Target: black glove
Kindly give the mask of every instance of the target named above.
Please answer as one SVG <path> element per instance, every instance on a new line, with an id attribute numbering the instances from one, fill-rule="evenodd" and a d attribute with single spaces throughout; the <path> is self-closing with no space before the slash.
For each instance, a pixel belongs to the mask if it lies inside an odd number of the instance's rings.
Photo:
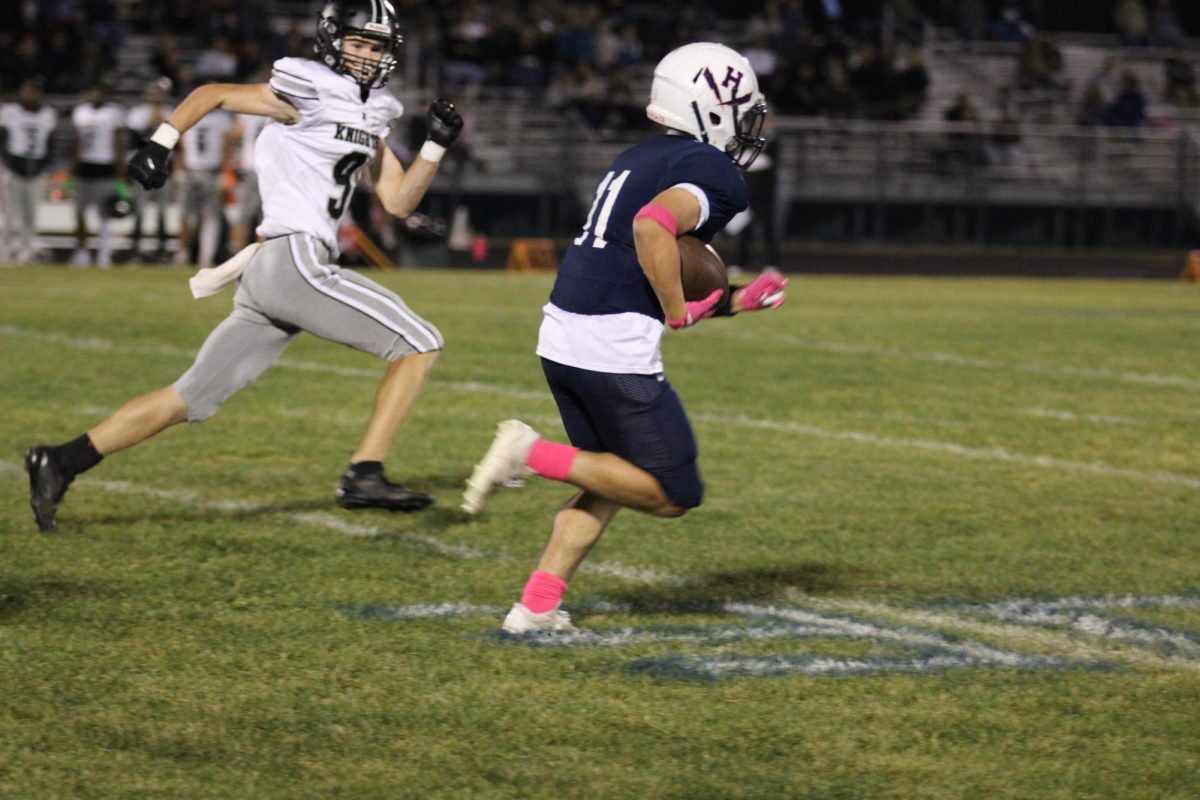
<path id="1" fill-rule="evenodd" d="M 427 118 L 427 133 L 428 139 L 443 147 L 448 147 L 457 139 L 463 127 L 463 120 L 451 102 L 443 98 L 437 98 L 429 108 Z"/>
<path id="2" fill-rule="evenodd" d="M 146 141 L 134 154 L 130 159 L 128 166 L 128 175 L 147 189 L 157 189 L 164 185 L 170 174 L 170 163 L 171 151 L 164 146 L 154 141 Z"/>

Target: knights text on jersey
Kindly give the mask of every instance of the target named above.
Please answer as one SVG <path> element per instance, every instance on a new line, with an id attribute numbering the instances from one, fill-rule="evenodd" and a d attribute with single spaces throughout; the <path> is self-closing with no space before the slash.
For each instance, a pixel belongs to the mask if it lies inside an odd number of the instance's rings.
<path id="1" fill-rule="evenodd" d="M 269 86 L 297 108 L 301 119 L 296 125 L 268 124 L 257 139 L 254 161 L 259 176 L 264 218 L 256 234 L 269 238 L 299 232 L 313 235 L 337 253 L 337 228 L 363 167 L 377 153 L 381 138 L 387 134 L 390 124 L 404 112 L 401 103 L 386 90 L 373 91 L 364 103 L 357 82 L 311 59 L 284 58 L 275 62 Z"/>
<path id="2" fill-rule="evenodd" d="M 664 190 L 678 186 L 694 193 L 701 206 L 700 224 L 690 233 L 707 242 L 747 205 L 747 187 L 739 171 L 725 154 L 712 146 L 679 136 L 661 135 L 647 139 L 620 154 L 598 186 L 584 228 L 569 247 L 560 266 L 539 336 L 538 355 L 564 364 L 597 371 L 652 374 L 662 370 L 660 347 L 664 316 L 660 304 L 637 258 L 632 229 L 635 214 Z"/>
<path id="3" fill-rule="evenodd" d="M 57 121 L 57 113 L 46 105 L 35 111 L 28 110 L 18 103 L 7 103 L 0 107 L 0 125 L 6 132 L 6 144 L 3 160 L 6 166 L 16 174 L 28 177 L 38 174 L 46 164 L 48 153 L 48 143 Z"/>

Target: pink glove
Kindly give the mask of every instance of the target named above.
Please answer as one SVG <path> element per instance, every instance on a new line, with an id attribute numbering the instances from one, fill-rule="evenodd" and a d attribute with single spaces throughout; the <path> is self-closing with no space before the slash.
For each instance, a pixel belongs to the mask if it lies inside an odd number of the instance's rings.
<path id="1" fill-rule="evenodd" d="M 768 308 L 776 308 L 783 304 L 786 298 L 786 287 L 789 281 L 777 271 L 768 269 L 739 291 L 740 311 L 756 311 Z"/>
<path id="2" fill-rule="evenodd" d="M 667 319 L 666 324 L 673 329 L 679 329 L 690 326 L 712 315 L 725 292 L 721 289 L 716 289 L 707 298 L 697 301 L 691 301 L 686 304 L 687 311 L 685 317 L 678 319 Z"/>

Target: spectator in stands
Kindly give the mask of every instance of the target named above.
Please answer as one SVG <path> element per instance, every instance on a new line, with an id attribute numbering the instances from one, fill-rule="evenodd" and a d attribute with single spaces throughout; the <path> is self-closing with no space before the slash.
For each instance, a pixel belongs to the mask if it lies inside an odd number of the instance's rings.
<path id="1" fill-rule="evenodd" d="M 599 10 L 596 6 L 574 5 L 567 7 L 565 24 L 558 29 L 556 36 L 556 55 L 561 62 L 577 65 L 582 62 L 594 63 L 596 52 L 596 22 L 599 17 Z"/>
<path id="2" fill-rule="evenodd" d="M 0 73 L 0 87 L 6 92 L 14 91 L 27 82 L 40 77 L 41 70 L 50 65 L 45 64 L 41 45 L 37 37 L 31 33 L 25 33 L 17 41 L 11 58 L 6 58 L 3 64 L 4 68 Z"/>
<path id="3" fill-rule="evenodd" d="M 616 64 L 620 67 L 628 69 L 634 67 L 643 61 L 645 54 L 645 49 L 638 35 L 636 26 L 631 23 L 625 23 L 618 30 L 619 35 L 616 53 Z"/>
<path id="4" fill-rule="evenodd" d="M 1051 34 L 1039 32 L 1035 34 L 1023 48 L 1018 58 L 1017 77 L 1017 86 L 1021 91 L 1030 92 L 1043 91 L 1056 92 L 1065 91 L 1070 87 L 1063 75 L 1064 61 L 1056 41 Z"/>
<path id="5" fill-rule="evenodd" d="M 1033 33 L 1033 26 L 1025 20 L 1018 0 L 1004 0 L 998 20 L 992 27 L 992 38 L 1003 42 L 1025 43 L 1029 41 Z"/>
<path id="6" fill-rule="evenodd" d="M 988 152 L 988 160 L 991 165 L 1004 168 L 1018 167 L 1021 162 L 1021 123 L 1014 106 L 1012 88 L 1005 85 L 998 92 L 996 105 L 1000 113 L 993 125 Z"/>
<path id="7" fill-rule="evenodd" d="M 1188 58 L 1185 51 L 1177 47 L 1165 61 L 1166 85 L 1165 94 L 1168 101 L 1176 106 L 1195 107 L 1200 105 L 1200 96 L 1197 92 L 1197 82 L 1195 69 L 1192 63 Z"/>
<path id="8" fill-rule="evenodd" d="M 1090 78 L 1083 94 L 1078 122 L 1082 125 L 1097 125 L 1106 124 L 1107 112 L 1119 93 L 1120 87 L 1117 77 L 1119 60 L 1116 56 L 1108 56 Z"/>
<path id="9" fill-rule="evenodd" d="M 889 118 L 888 110 L 893 88 L 893 73 L 888 53 L 879 46 L 871 44 L 865 44 L 855 50 L 854 61 L 850 71 L 850 84 L 865 116 L 871 119 L 882 119 Z"/>
<path id="10" fill-rule="evenodd" d="M 1114 6 L 1113 17 L 1118 35 L 1123 44 L 1131 46 L 1145 46 L 1148 42 L 1148 20 L 1146 10 L 1142 0 L 1117 0 Z"/>
<path id="11" fill-rule="evenodd" d="M 215 35 L 210 44 L 198 57 L 195 67 L 195 76 L 197 81 L 202 82 L 215 81 L 219 82 L 232 80 L 237 74 L 237 56 L 231 41 L 226 35 Z"/>
<path id="12" fill-rule="evenodd" d="M 988 33 L 988 14 L 986 6 L 983 0 L 960 0 L 957 4 L 955 22 L 960 37 L 967 42 L 982 41 Z"/>
<path id="13" fill-rule="evenodd" d="M 151 56 L 150 62 L 155 74 L 169 80 L 173 86 L 178 87 L 187 85 L 183 81 L 185 70 L 176 40 L 172 35 L 164 35 L 157 38 L 157 44 L 155 50 Z"/>
<path id="14" fill-rule="evenodd" d="M 1128 70 L 1123 73 L 1121 81 L 1121 90 L 1114 101 L 1107 110 L 1105 117 L 1106 124 L 1115 127 L 1137 128 L 1144 124 L 1146 120 L 1147 99 L 1135 74 Z"/>
<path id="15" fill-rule="evenodd" d="M 924 44 L 927 21 L 917 8 L 913 0 L 885 0 L 882 10 L 883 17 L 881 24 L 884 41 L 896 44 L 904 44 L 919 48 Z"/>
<path id="16" fill-rule="evenodd" d="M 484 12 L 477 0 L 469 0 L 460 9 L 458 19 L 446 29 L 443 44 L 444 61 L 442 71 L 443 78 L 449 86 L 484 85 L 490 76 L 485 63 L 485 41 L 492 32 L 485 18 Z"/>
<path id="17" fill-rule="evenodd" d="M 901 57 L 894 84 L 894 101 L 898 119 L 910 118 L 916 115 L 924 105 L 930 83 L 930 77 L 926 67 L 922 50 L 914 48 L 906 51 Z"/>
<path id="18" fill-rule="evenodd" d="M 1149 37 L 1151 46 L 1164 47 L 1177 47 L 1183 43 L 1185 36 L 1184 32 L 1172 8 L 1171 0 L 1156 0 L 1150 13 L 1149 28 Z"/>
<path id="19" fill-rule="evenodd" d="M 859 110 L 859 103 L 850 86 L 848 71 L 844 60 L 832 55 L 823 60 L 821 77 L 823 82 L 819 104 L 819 108 L 827 116 L 833 119 L 846 119 L 855 117 Z"/>
<path id="20" fill-rule="evenodd" d="M 978 167 L 986 164 L 987 160 L 981 116 L 968 94 L 960 93 L 953 104 L 944 111 L 943 117 L 947 122 L 955 123 L 957 129 L 947 134 L 947 159 L 953 165 L 968 167 Z"/>
<path id="21" fill-rule="evenodd" d="M 770 44 L 767 33 L 761 32 L 754 36 L 750 44 L 741 51 L 743 55 L 754 70 L 760 81 L 770 83 L 777 68 L 779 59 L 775 49 Z"/>

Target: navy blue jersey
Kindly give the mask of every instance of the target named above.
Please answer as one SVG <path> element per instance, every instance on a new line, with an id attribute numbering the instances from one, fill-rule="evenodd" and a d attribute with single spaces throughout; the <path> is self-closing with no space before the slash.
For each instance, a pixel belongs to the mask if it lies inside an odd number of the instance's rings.
<path id="1" fill-rule="evenodd" d="M 747 187 L 741 174 L 726 155 L 710 145 L 679 136 L 658 134 L 630 148 L 617 157 L 599 185 L 583 231 L 569 247 L 560 266 L 550 300 L 557 308 L 577 314 L 599 315 L 637 312 L 662 322 L 664 315 L 658 300 L 637 259 L 632 227 L 635 214 L 664 190 L 687 183 L 699 190 L 707 199 L 707 216 L 692 234 L 708 243 L 735 215 L 747 208 Z"/>

